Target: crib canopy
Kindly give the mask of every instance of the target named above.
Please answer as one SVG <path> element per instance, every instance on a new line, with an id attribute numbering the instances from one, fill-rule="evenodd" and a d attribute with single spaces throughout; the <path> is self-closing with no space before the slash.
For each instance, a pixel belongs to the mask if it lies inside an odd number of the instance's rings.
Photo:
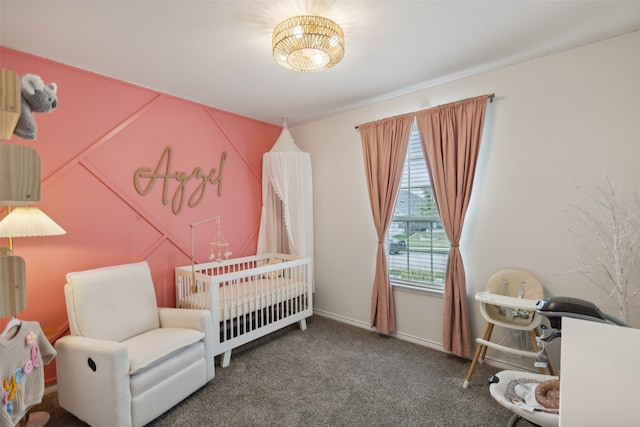
<path id="1" fill-rule="evenodd" d="M 298 148 L 290 134 L 288 128 L 284 125 L 281 135 L 271 150 L 263 155 L 262 188 L 262 208 L 257 253 L 261 254 L 270 253 L 282 253 L 308 257 L 313 257 L 313 204 L 311 162 L 310 155 Z"/>

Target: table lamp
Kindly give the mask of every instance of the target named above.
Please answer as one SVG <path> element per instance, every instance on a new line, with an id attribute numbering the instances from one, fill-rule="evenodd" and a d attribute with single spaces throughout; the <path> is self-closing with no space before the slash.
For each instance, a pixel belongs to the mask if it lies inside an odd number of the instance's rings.
<path id="1" fill-rule="evenodd" d="M 25 262 L 23 258 L 13 255 L 13 245 L 12 238 L 17 237 L 48 236 L 65 234 L 67 232 L 39 209 L 34 207 L 19 207 L 12 210 L 0 223 L 0 237 L 9 238 L 9 248 L 0 248 L 0 318 L 10 316 L 14 317 L 26 308 L 26 283 Z"/>

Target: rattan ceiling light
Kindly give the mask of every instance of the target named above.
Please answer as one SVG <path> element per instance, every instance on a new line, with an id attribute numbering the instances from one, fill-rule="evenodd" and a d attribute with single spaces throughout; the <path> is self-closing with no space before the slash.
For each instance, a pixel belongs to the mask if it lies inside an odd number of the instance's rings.
<path id="1" fill-rule="evenodd" d="M 340 26 L 331 20 L 322 17 L 305 15 L 290 18 L 277 25 L 273 31 L 272 44 L 273 56 L 278 63 L 288 69 L 300 72 L 312 72 L 329 68 L 340 62 L 344 55 L 344 33 Z"/>

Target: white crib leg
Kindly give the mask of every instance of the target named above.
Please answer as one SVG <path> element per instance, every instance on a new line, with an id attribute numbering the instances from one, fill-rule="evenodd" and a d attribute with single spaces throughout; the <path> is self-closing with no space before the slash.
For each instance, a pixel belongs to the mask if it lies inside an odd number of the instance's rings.
<path id="1" fill-rule="evenodd" d="M 229 351 L 224 352 L 221 365 L 223 368 L 228 366 L 230 363 L 231 354 L 232 350 L 227 350 Z"/>
<path id="2" fill-rule="evenodd" d="M 299 329 L 303 331 L 307 329 L 306 320 L 307 319 L 303 319 L 299 321 Z"/>

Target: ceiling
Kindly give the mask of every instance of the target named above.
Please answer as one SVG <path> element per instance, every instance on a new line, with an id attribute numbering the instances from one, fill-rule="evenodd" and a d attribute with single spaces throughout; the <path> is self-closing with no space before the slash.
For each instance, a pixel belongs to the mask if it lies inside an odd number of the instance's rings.
<path id="1" fill-rule="evenodd" d="M 380 1 L 320 0 L 134 1 L 115 0 L 105 1 L 49 1 L 0 0 L 0 43 L 4 46 L 249 117 L 280 125 L 285 117 L 289 126 L 303 124 L 428 87 L 640 29 L 640 1 Z M 328 70 L 312 73 L 296 73 L 278 66 L 271 54 L 271 34 L 276 23 L 299 14 L 319 14 L 340 23 L 345 33 L 346 54 L 342 62 Z"/>

